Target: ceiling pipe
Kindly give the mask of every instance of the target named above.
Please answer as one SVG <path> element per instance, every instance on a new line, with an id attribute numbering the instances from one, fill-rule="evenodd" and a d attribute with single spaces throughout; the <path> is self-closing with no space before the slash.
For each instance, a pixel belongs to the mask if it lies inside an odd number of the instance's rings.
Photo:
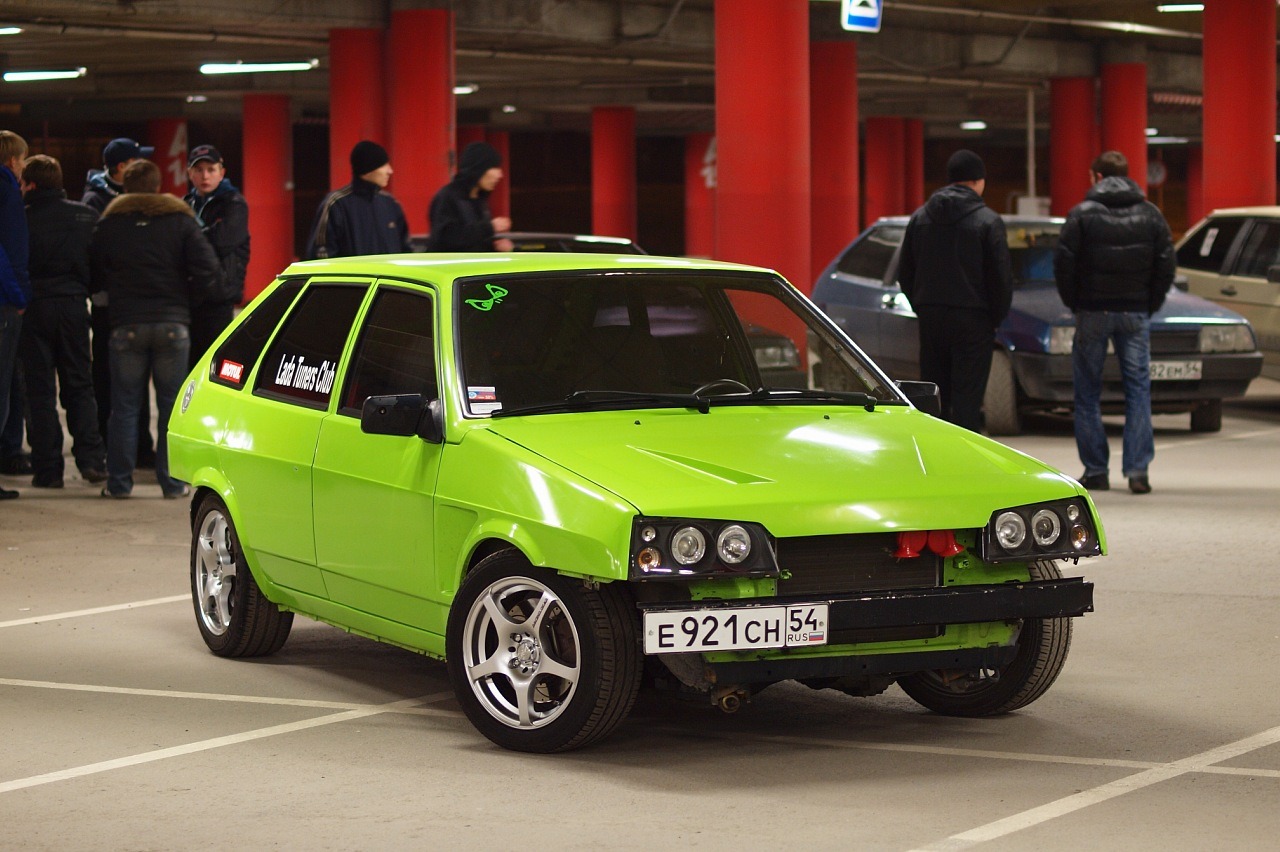
<path id="1" fill-rule="evenodd" d="M 957 7 L 936 7 L 894 0 L 890 5 L 894 9 L 919 13 L 936 14 L 977 19 L 995 20 L 1097 29 L 1112 32 L 1195 40 L 1203 40 L 1203 34 L 1174 29 L 1127 22 L 1039 15 L 979 10 Z"/>

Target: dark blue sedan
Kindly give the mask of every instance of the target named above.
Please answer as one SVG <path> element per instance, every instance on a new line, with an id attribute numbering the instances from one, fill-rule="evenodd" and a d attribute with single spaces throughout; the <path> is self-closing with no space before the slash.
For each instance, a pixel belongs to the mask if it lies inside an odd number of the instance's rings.
<path id="1" fill-rule="evenodd" d="M 1012 310 L 996 334 L 994 355 L 984 406 L 988 431 L 995 435 L 1020 433 L 1022 414 L 1034 411 L 1070 410 L 1073 400 L 1071 353 L 1075 319 L 1059 298 L 1053 279 L 1053 255 L 1063 220 L 1059 218 L 1005 217 L 1015 276 Z M 1252 328 L 1241 315 L 1174 287 L 1151 323 L 1152 410 L 1161 413 L 1189 412 L 1192 431 L 1211 432 L 1221 429 L 1222 398 L 1244 395 L 1250 381 L 1260 374 L 1262 360 Z M 897 283 L 898 254 L 908 217 L 882 218 L 866 230 L 819 275 L 812 293 L 813 301 L 895 380 L 919 378 L 917 317 Z M 1118 362 L 1110 355 L 1104 372 L 1103 409 L 1113 413 L 1123 412 L 1123 395 Z M 810 343 L 814 368 L 820 371 L 824 354 Z"/>

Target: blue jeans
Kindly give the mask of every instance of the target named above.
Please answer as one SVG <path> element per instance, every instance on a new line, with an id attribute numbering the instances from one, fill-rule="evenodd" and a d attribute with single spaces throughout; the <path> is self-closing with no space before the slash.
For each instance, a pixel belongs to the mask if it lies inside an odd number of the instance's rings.
<path id="1" fill-rule="evenodd" d="M 1100 406 L 1103 383 L 1103 372 L 1108 341 L 1112 341 L 1121 367 L 1125 405 L 1122 468 L 1124 477 L 1145 476 L 1154 454 L 1153 428 L 1151 418 L 1149 316 L 1143 312 L 1079 311 L 1076 315 L 1076 327 L 1073 342 L 1074 414 L 1075 437 L 1085 476 L 1108 473 L 1109 449 Z"/>
<path id="2" fill-rule="evenodd" d="M 164 495 L 180 493 L 183 485 L 168 476 L 167 455 L 167 422 L 187 370 L 189 335 L 187 325 L 179 323 L 144 323 L 114 327 L 110 336 L 111 410 L 108 427 L 107 470 L 107 490 L 114 495 L 128 494 L 132 491 L 142 404 L 148 393 L 148 377 L 154 382 L 158 417 L 155 473 Z"/>

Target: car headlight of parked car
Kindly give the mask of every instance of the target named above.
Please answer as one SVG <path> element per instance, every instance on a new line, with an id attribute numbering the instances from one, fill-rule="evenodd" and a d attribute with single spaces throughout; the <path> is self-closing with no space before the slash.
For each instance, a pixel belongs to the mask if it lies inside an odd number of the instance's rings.
<path id="1" fill-rule="evenodd" d="M 753 352 L 757 365 L 762 369 L 800 369 L 799 351 L 793 342 L 784 338 L 775 342 L 771 340 L 767 343 L 753 342 Z"/>
<path id="2" fill-rule="evenodd" d="M 1052 326 L 1049 331 L 1048 354 L 1070 354 L 1073 348 L 1074 326 Z"/>
<path id="3" fill-rule="evenodd" d="M 761 525 L 753 523 L 702 519 L 642 518 L 634 520 L 631 540 L 629 577 L 634 580 L 657 579 L 672 577 L 778 576 L 779 571 L 768 534 Z"/>
<path id="4" fill-rule="evenodd" d="M 1074 498 L 996 510 L 980 536 L 980 558 L 989 563 L 1092 556 L 1101 553 L 1094 521 L 1083 498 Z"/>
<path id="5" fill-rule="evenodd" d="M 1199 338 L 1199 350 L 1204 353 L 1219 352 L 1236 352 L 1253 351 L 1256 347 L 1252 329 L 1245 323 L 1230 323 L 1226 324 L 1206 324 L 1201 327 Z"/>

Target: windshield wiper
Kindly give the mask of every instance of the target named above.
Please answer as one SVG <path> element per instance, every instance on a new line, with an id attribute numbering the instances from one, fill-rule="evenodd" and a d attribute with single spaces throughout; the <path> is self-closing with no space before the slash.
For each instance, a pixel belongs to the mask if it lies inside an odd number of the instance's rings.
<path id="1" fill-rule="evenodd" d="M 494 411 L 491 416 L 495 417 L 556 412 L 586 409 L 598 406 L 604 407 L 621 402 L 654 403 L 666 407 L 681 407 L 692 408 L 703 414 L 709 413 L 709 401 L 705 398 L 689 394 L 639 392 L 615 390 L 579 390 L 570 394 L 561 401 L 544 403 Z"/>
<path id="2" fill-rule="evenodd" d="M 878 399 L 866 393 L 842 391 L 795 388 L 768 388 L 760 387 L 747 396 L 747 399 L 780 401 L 784 400 L 831 401 L 859 405 L 870 411 L 874 411 L 876 404 L 894 404 L 887 401 Z"/>

